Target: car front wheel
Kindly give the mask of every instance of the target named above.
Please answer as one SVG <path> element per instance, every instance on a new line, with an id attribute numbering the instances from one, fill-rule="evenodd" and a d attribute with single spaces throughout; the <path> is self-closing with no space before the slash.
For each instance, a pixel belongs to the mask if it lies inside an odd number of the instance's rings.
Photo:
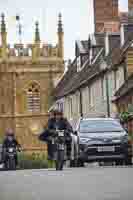
<path id="1" fill-rule="evenodd" d="M 128 165 L 132 165 L 132 157 L 128 157 L 125 161 L 125 165 L 128 166 Z"/>
<path id="2" fill-rule="evenodd" d="M 77 164 L 78 167 L 84 167 L 84 163 L 85 164 L 83 160 L 78 159 Z"/>
<path id="3" fill-rule="evenodd" d="M 122 161 L 124 160 L 117 160 L 119 161 L 115 161 L 115 165 L 118 166 L 122 166 L 124 162 Z"/>

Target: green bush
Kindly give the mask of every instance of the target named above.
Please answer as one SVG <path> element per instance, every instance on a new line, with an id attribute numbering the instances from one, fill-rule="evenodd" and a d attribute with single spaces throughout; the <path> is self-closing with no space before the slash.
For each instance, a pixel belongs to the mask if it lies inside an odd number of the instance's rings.
<path id="1" fill-rule="evenodd" d="M 0 144 L 4 143 L 3 142 L 3 137 L 0 137 Z"/>
<path id="2" fill-rule="evenodd" d="M 35 169 L 48 168 L 48 162 L 46 158 L 46 155 L 41 155 L 34 153 L 30 155 L 24 154 L 25 153 L 20 153 L 18 157 L 19 159 L 19 168 L 22 169 Z"/>
<path id="3" fill-rule="evenodd" d="M 129 122 L 128 121 L 130 114 L 129 112 L 124 112 L 120 114 L 120 118 L 123 123 Z"/>

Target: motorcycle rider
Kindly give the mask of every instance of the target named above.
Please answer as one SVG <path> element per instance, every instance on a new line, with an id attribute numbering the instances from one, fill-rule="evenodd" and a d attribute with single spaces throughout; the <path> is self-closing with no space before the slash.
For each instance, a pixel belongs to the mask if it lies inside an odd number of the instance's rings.
<path id="1" fill-rule="evenodd" d="M 56 124 L 55 122 L 56 129 L 60 130 L 64 130 L 65 132 L 65 138 L 66 150 L 67 160 L 70 159 L 71 151 L 71 143 L 72 139 L 71 136 L 72 128 L 67 119 L 65 117 L 64 119 L 63 112 L 57 110 L 56 113 Z M 61 169 L 63 168 L 59 169 L 59 170 L 63 170 Z"/>
<path id="2" fill-rule="evenodd" d="M 2 147 L 2 163 L 3 163 L 5 164 L 7 160 L 6 153 L 7 148 L 13 148 L 11 147 L 16 148 L 19 150 L 21 149 L 21 146 L 18 142 L 15 137 L 14 131 L 11 129 L 7 129 L 6 132 L 6 136 L 3 142 Z M 16 167 L 18 164 L 18 158 L 16 153 L 15 157 Z"/>
<path id="3" fill-rule="evenodd" d="M 56 155 L 56 145 L 52 140 L 52 133 L 54 133 L 58 126 L 58 130 L 66 130 L 67 132 L 67 137 L 66 141 L 67 149 L 67 156 L 71 154 L 71 145 L 69 145 L 71 142 L 71 137 L 70 132 L 72 132 L 72 129 L 70 125 L 67 120 L 63 117 L 63 113 L 60 111 L 56 109 L 57 110 L 51 110 L 50 115 L 47 126 L 47 128 L 39 137 L 40 140 L 47 142 L 48 148 L 48 159 L 52 162 L 51 166 L 55 165 Z"/>

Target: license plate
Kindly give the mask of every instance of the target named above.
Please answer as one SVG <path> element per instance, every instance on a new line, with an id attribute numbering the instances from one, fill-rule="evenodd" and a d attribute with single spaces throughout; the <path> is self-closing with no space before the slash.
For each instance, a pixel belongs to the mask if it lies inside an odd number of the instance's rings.
<path id="1" fill-rule="evenodd" d="M 58 147 L 59 150 L 64 150 L 65 148 L 64 144 L 59 144 Z"/>
<path id="2" fill-rule="evenodd" d="M 115 147 L 113 146 L 105 146 L 103 147 L 98 147 L 98 152 L 114 152 L 115 151 Z"/>
<path id="3" fill-rule="evenodd" d="M 64 136 L 64 132 L 59 132 L 58 135 L 59 137 L 63 137 Z"/>

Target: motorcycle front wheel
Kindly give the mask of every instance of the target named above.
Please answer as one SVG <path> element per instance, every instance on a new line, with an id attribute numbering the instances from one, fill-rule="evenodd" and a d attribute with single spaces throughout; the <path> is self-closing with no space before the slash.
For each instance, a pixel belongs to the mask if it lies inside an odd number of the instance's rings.
<path id="1" fill-rule="evenodd" d="M 61 151 L 60 149 L 58 152 L 57 150 L 57 154 L 56 165 L 56 170 L 63 170 L 64 162 L 64 151 L 63 150 Z"/>
<path id="2" fill-rule="evenodd" d="M 16 163 L 14 158 L 9 157 L 6 165 L 7 165 L 7 169 L 10 170 L 16 170 Z"/>

